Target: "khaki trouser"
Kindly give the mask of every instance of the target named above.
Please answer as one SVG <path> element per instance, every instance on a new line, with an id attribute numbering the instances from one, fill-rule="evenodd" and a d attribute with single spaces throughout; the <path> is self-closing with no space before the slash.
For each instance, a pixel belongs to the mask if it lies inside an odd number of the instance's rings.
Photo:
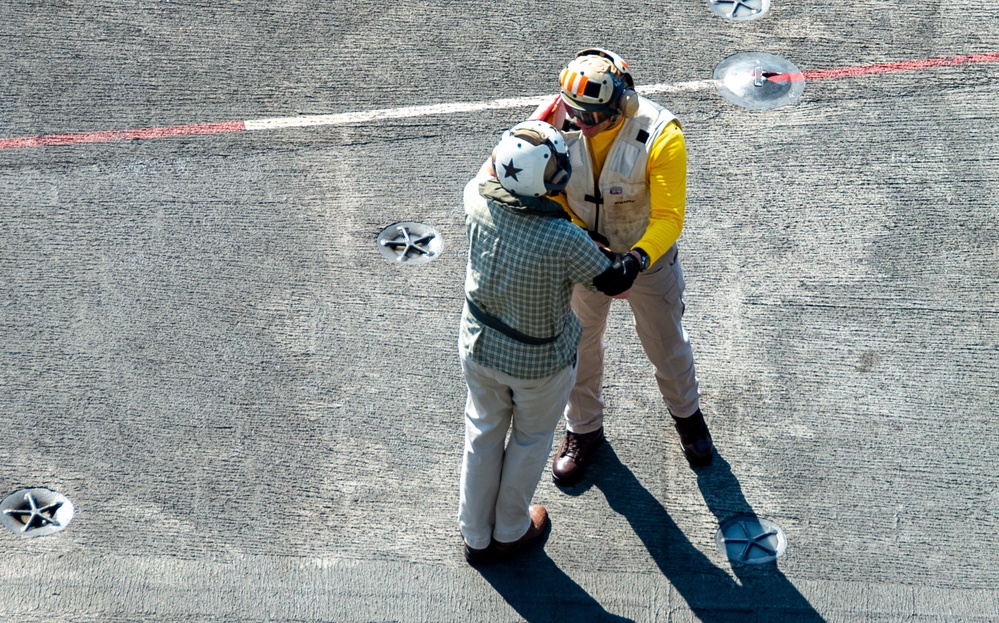
<path id="1" fill-rule="evenodd" d="M 653 365 L 658 386 L 670 413 L 680 418 L 688 417 L 699 409 L 699 393 L 692 351 L 686 331 L 682 327 L 684 281 L 681 264 L 677 259 L 677 248 L 675 244 L 666 254 L 637 278 L 628 298 L 634 316 L 636 330 L 646 355 Z M 602 380 L 603 376 L 604 346 L 603 339 L 612 298 L 577 285 L 573 291 L 572 307 L 583 327 L 578 353 L 577 377 L 565 413 L 568 431 L 576 433 L 586 433 L 598 430 L 603 424 Z"/>
<path id="2" fill-rule="evenodd" d="M 461 364 L 468 388 L 465 416 L 465 443 L 459 487 L 459 528 L 467 544 L 476 549 L 486 548 L 493 538 L 504 543 L 516 541 L 526 533 L 530 525 L 529 506 L 550 454 L 555 430 L 575 378 L 575 367 L 568 366 L 550 376 L 539 379 L 523 380 L 475 363 L 461 354 Z"/>

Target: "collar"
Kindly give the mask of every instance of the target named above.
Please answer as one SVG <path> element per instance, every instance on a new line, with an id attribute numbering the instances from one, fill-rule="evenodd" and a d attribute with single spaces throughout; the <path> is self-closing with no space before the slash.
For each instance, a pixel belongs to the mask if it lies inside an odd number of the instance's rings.
<path id="1" fill-rule="evenodd" d="M 591 137 L 586 139 L 595 151 L 599 151 L 607 149 L 620 133 L 625 123 L 626 119 L 622 118 L 618 124 L 599 133 Z"/>
<path id="2" fill-rule="evenodd" d="M 515 195 L 504 189 L 496 178 L 489 178 L 479 186 L 480 194 L 485 198 L 517 213 L 558 218 L 570 220 L 569 216 L 560 204 L 547 197 L 530 197 Z"/>

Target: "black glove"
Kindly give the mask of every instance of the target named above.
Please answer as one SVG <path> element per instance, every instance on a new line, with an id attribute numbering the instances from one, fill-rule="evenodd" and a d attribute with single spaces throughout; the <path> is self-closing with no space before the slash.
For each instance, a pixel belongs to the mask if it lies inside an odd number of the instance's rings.
<path id="1" fill-rule="evenodd" d="M 601 292 L 609 296 L 615 296 L 624 292 L 631 288 L 634 281 L 641 270 L 641 263 L 632 253 L 616 254 L 616 259 L 611 267 L 593 279 L 594 286 Z"/>

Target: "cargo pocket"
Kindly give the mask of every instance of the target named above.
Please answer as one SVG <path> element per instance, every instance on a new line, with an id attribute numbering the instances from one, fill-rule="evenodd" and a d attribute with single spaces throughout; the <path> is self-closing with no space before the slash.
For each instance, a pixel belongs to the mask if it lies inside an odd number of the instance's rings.
<path id="1" fill-rule="evenodd" d="M 650 287 L 656 292 L 662 293 L 666 301 L 671 304 L 675 304 L 681 296 L 683 287 L 682 280 L 682 273 L 677 270 L 677 263 L 669 263 L 676 258 L 672 251 L 659 259 L 645 274 Z"/>
<path id="2" fill-rule="evenodd" d="M 664 296 L 667 302 L 671 304 L 682 303 L 682 296 L 685 286 L 685 282 L 681 265 L 678 259 L 674 256 L 674 260 L 673 264 L 667 264 L 665 268 L 672 274 L 672 283 Z"/>

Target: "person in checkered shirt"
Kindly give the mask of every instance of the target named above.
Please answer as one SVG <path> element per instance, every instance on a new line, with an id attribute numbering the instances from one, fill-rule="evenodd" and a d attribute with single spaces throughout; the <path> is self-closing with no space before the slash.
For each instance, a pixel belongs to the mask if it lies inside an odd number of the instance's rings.
<path id="1" fill-rule="evenodd" d="M 639 271 L 640 259 L 634 254 L 619 254 L 600 249 L 551 196 L 563 190 L 571 174 L 565 137 L 549 123 L 527 120 L 504 133 L 487 166 L 465 186 L 464 197 L 469 250 L 459 344 L 460 361 L 468 390 L 465 411 L 466 432 L 460 484 L 459 521 L 466 559 L 473 564 L 507 558 L 540 541 L 551 525 L 545 507 L 530 504 L 551 450 L 556 425 L 563 412 L 576 376 L 575 359 L 582 327 L 569 306 L 575 284 L 612 296 L 626 294 Z"/>

